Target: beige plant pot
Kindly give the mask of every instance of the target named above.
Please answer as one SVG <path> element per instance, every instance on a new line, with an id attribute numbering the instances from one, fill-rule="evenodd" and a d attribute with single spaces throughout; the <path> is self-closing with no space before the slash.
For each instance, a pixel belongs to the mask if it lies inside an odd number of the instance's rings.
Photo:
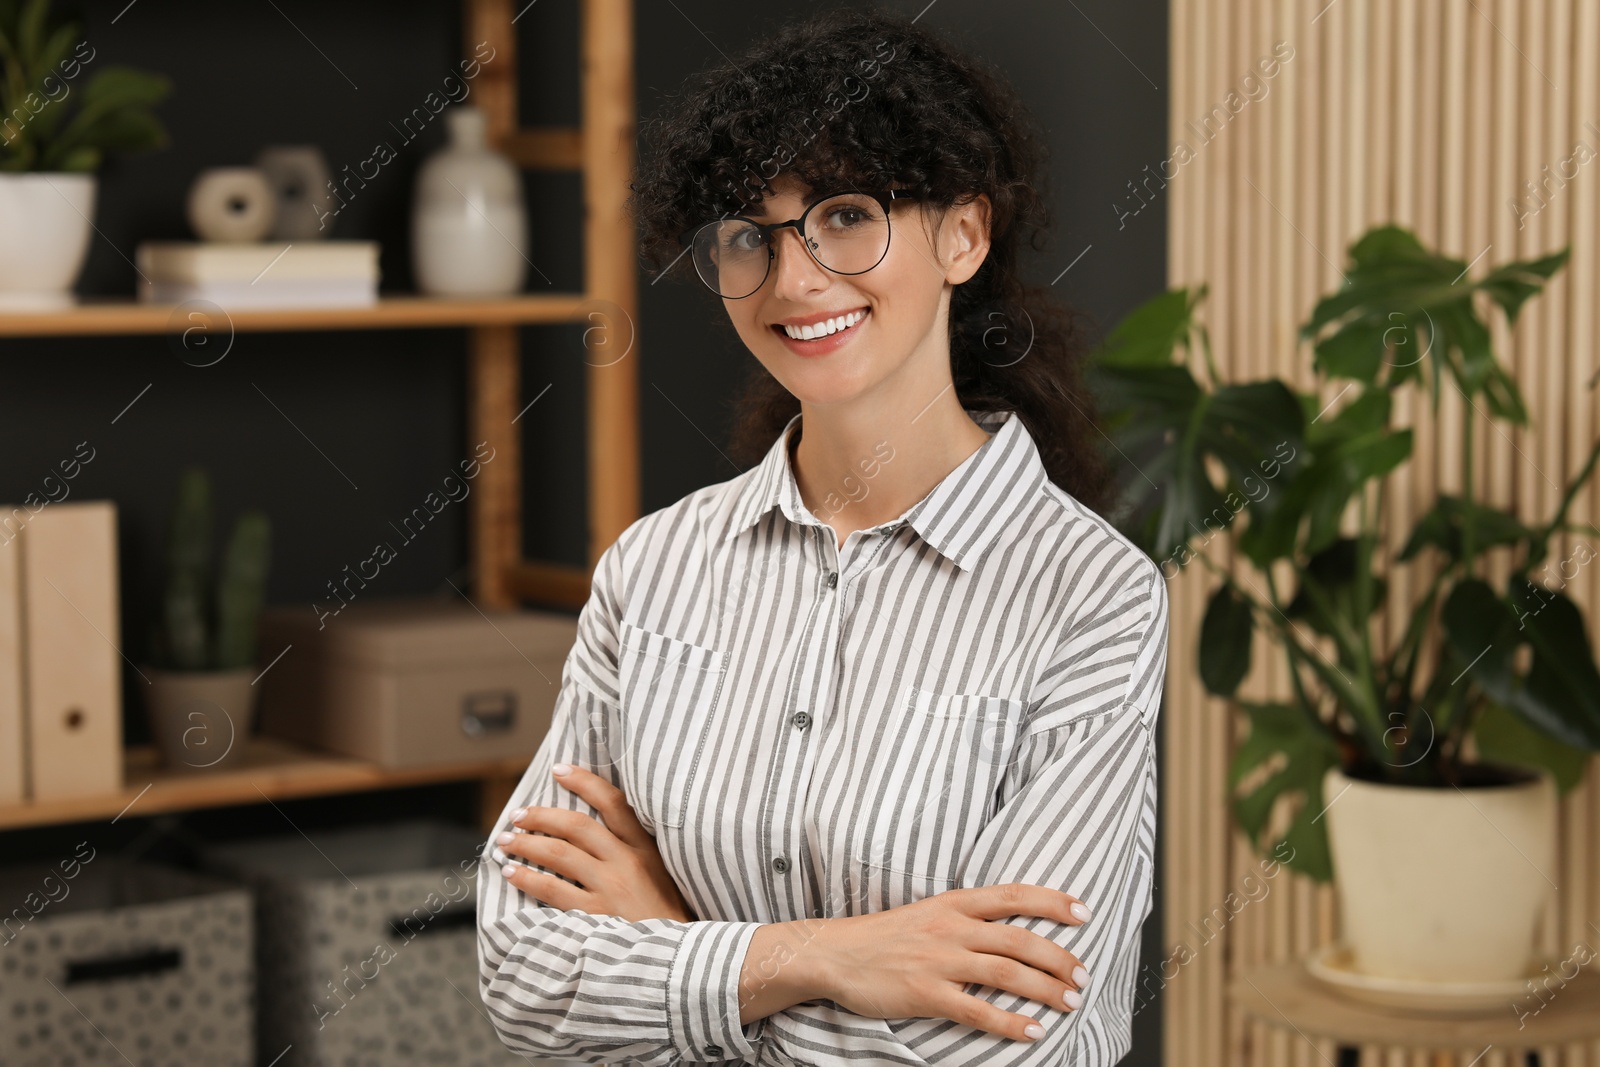
<path id="1" fill-rule="evenodd" d="M 1373 976 L 1456 983 L 1521 979 L 1534 955 L 1534 931 L 1553 888 L 1557 792 L 1550 774 L 1515 768 L 1478 765 L 1467 769 L 1478 780 L 1511 783 L 1439 788 L 1397 786 L 1350 778 L 1334 767 L 1323 777 L 1325 813 L 1344 944 L 1351 949 L 1357 971 Z"/>
<path id="2" fill-rule="evenodd" d="M 152 733 L 165 765 L 178 772 L 206 772 L 236 766 L 243 758 L 254 723 L 258 688 L 251 684 L 258 672 L 255 666 L 219 671 L 170 671 L 141 666 L 141 672 L 151 683 L 143 687 Z"/>

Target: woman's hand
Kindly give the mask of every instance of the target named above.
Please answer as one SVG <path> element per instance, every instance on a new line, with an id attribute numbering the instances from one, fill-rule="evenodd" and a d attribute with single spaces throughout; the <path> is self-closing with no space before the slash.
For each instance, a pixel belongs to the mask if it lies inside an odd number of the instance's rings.
<path id="1" fill-rule="evenodd" d="M 802 952 L 817 952 L 811 961 L 826 996 L 856 1014 L 874 1018 L 944 1018 L 1005 1037 L 1028 1041 L 1042 1037 L 1045 1029 L 1028 1016 L 1009 1012 L 963 990 L 968 983 L 998 988 L 1067 1012 L 1082 1006 L 1081 989 L 1090 979 L 1079 958 L 1049 939 L 1017 926 L 986 921 L 1018 915 L 1036 915 L 1079 926 L 1092 914 L 1077 898 L 1053 889 L 1024 883 L 1006 883 L 994 886 L 954 889 L 886 911 L 829 919 L 816 927 L 816 937 Z"/>
<path id="2" fill-rule="evenodd" d="M 496 838 L 501 849 L 580 883 L 576 886 L 558 877 L 510 862 L 501 871 L 510 883 L 546 905 L 560 909 L 618 916 L 632 922 L 655 917 L 688 922 L 696 920 L 664 865 L 654 839 L 643 828 L 621 790 L 602 777 L 582 768 L 572 767 L 556 779 L 599 811 L 603 823 L 581 812 L 549 807 L 529 807 L 514 813 L 513 827 L 529 832 L 506 831 Z M 569 765 L 557 763 L 553 769 L 558 772 Z"/>

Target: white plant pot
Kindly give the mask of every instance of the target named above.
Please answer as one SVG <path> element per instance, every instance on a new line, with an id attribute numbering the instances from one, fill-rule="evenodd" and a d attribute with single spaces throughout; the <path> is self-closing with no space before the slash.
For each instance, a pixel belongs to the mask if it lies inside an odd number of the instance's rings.
<path id="1" fill-rule="evenodd" d="M 1332 767 L 1323 778 L 1325 812 L 1344 943 L 1351 949 L 1357 971 L 1380 977 L 1459 983 L 1522 978 L 1535 954 L 1534 933 L 1555 877 L 1556 787 L 1549 773 L 1490 766 L 1511 776 L 1511 784 L 1434 788 L 1389 785 L 1351 778 Z M 1485 768 L 1467 768 L 1484 781 Z"/>
<path id="2" fill-rule="evenodd" d="M 0 175 L 0 308 L 42 310 L 70 306 L 77 301 L 73 290 L 85 261 L 91 236 L 98 177 L 92 173 L 32 172 Z"/>
<path id="3" fill-rule="evenodd" d="M 218 671 L 171 671 L 142 666 L 139 672 L 151 681 L 143 686 L 152 734 L 165 765 L 176 772 L 207 772 L 235 766 L 243 759 L 255 720 L 257 689 L 252 683 L 259 670 L 254 666 Z"/>

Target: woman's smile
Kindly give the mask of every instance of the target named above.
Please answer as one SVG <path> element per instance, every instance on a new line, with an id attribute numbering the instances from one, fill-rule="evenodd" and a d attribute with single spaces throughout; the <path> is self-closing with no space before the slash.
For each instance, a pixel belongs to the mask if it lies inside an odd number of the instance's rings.
<path id="1" fill-rule="evenodd" d="M 801 356 L 819 356 L 833 352 L 851 342 L 864 327 L 870 314 L 870 308 L 862 308 L 828 320 L 819 326 L 807 327 L 802 330 L 774 323 L 772 329 L 790 350 Z M 808 338 L 791 336 L 791 332 L 814 332 L 815 336 Z M 825 333 L 829 322 L 836 326 L 832 333 Z"/>

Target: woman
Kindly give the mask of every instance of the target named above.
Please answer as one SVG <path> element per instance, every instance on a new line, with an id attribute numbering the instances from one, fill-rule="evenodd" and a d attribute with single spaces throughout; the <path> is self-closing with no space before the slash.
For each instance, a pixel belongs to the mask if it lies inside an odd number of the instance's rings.
<path id="1" fill-rule="evenodd" d="M 1156 792 L 1155 729 L 1165 664 L 1168 601 L 1156 566 L 1092 510 L 1105 502 L 1107 480 L 1069 326 L 1018 274 L 1017 249 L 1042 223 L 1038 140 L 1011 89 L 921 29 L 883 13 L 833 11 L 787 27 L 734 65 L 707 73 L 654 133 L 631 200 L 652 268 L 698 274 L 760 366 L 739 411 L 733 451 L 751 469 L 634 522 L 600 559 L 546 738 L 486 845 L 479 884 L 481 996 L 509 1048 L 594 1062 L 1112 1064 L 1128 1050 L 1140 925 L 1150 910 Z"/>

